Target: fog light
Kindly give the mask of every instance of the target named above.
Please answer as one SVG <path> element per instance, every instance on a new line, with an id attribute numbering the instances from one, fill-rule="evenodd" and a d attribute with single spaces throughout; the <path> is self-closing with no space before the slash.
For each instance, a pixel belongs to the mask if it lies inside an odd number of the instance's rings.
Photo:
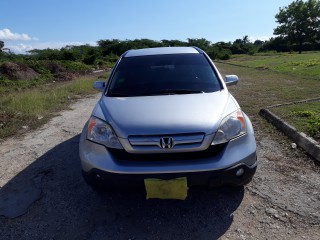
<path id="1" fill-rule="evenodd" d="M 236 176 L 241 177 L 244 173 L 244 169 L 243 168 L 239 168 L 236 172 Z"/>

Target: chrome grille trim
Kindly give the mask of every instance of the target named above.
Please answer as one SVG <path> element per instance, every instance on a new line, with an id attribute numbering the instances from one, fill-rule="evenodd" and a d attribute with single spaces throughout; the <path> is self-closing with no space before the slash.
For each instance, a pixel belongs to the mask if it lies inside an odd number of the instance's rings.
<path id="1" fill-rule="evenodd" d="M 210 146 L 214 136 L 214 132 L 213 134 L 206 135 L 202 133 L 196 134 L 183 134 L 161 135 L 155 135 L 149 136 L 145 135 L 141 136 L 132 135 L 127 138 L 119 138 L 120 143 L 128 153 L 137 154 L 143 154 L 166 153 L 175 153 L 190 152 L 201 151 L 205 150 Z M 174 138 L 180 143 L 178 144 L 175 143 L 174 147 L 170 148 L 166 148 L 164 149 L 160 147 L 160 139 L 164 137 L 169 137 Z M 179 136 L 180 138 L 176 138 Z"/>
<path id="2" fill-rule="evenodd" d="M 153 136 L 155 135 L 149 136 L 129 136 L 128 140 L 133 147 L 138 146 L 156 146 L 160 148 L 160 144 L 161 138 L 165 137 L 169 137 L 173 139 L 174 143 L 175 146 L 179 145 L 200 144 L 202 143 L 205 135 L 201 133 L 199 134 L 193 134 L 173 135 L 161 135 Z"/>

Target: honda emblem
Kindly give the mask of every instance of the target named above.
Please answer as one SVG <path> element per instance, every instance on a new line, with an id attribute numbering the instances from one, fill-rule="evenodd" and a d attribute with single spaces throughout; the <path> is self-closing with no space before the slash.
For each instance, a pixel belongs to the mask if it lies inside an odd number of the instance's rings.
<path id="1" fill-rule="evenodd" d="M 164 137 L 160 139 L 160 147 L 163 149 L 169 149 L 173 147 L 174 145 L 174 143 L 173 138 L 169 137 Z"/>

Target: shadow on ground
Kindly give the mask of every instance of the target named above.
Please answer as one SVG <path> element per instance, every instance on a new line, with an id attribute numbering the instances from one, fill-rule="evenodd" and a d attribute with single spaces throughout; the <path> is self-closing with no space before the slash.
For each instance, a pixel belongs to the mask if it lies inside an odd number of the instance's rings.
<path id="1" fill-rule="evenodd" d="M 198 189 L 191 190 L 188 197 L 185 201 L 171 200 L 146 200 L 144 194 L 140 192 L 127 192 L 99 195 L 93 192 L 82 180 L 78 152 L 78 135 L 58 145 L 39 158 L 31 165 L 15 177 L 0 190 L 0 231 L 1 239 L 120 239 L 216 239 L 223 235 L 233 222 L 233 212 L 239 207 L 244 195 L 244 188 L 220 188 L 209 191 Z"/>

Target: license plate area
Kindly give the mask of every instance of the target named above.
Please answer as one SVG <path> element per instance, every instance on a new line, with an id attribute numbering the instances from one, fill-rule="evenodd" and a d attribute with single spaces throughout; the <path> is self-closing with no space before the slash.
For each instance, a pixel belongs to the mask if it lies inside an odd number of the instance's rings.
<path id="1" fill-rule="evenodd" d="M 185 177 L 182 177 L 178 178 L 166 180 L 165 180 L 153 178 L 144 179 L 144 183 L 147 195 L 146 198 L 148 199 L 152 198 L 165 199 L 172 199 L 185 200 L 187 196 L 188 192 L 187 178 Z"/>

